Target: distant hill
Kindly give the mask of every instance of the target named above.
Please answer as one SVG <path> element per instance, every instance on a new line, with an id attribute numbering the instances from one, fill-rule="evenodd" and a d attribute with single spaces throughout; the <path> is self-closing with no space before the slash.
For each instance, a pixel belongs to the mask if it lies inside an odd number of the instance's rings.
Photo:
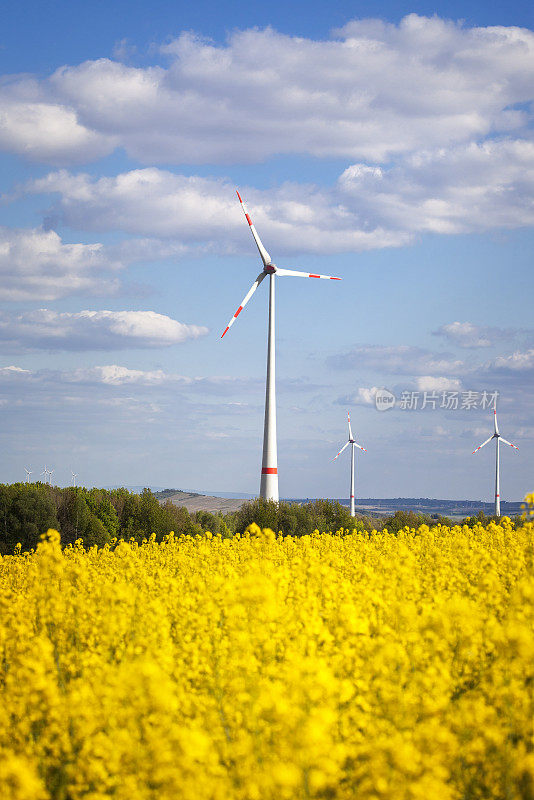
<path id="1" fill-rule="evenodd" d="M 213 513 L 220 511 L 226 513 L 236 511 L 242 506 L 246 499 L 240 498 L 227 498 L 205 495 L 198 493 L 172 489 L 167 489 L 154 494 L 162 504 L 168 501 L 177 506 L 184 506 L 191 513 L 201 510 Z"/>
<path id="2" fill-rule="evenodd" d="M 399 510 L 410 510 L 420 514 L 445 516 L 454 519 L 461 519 L 468 516 L 475 516 L 480 511 L 487 515 L 493 515 L 494 503 L 475 500 L 444 500 L 428 498 L 363 498 L 356 500 L 356 512 L 371 516 L 388 516 Z M 224 513 L 237 510 L 249 499 L 253 499 L 254 495 L 237 494 L 233 497 L 227 493 L 219 493 L 211 495 L 174 489 L 166 489 L 155 493 L 161 503 L 169 500 L 178 506 L 184 506 L 191 512 L 205 510 L 214 513 L 220 510 Z M 522 512 L 522 501 L 513 502 L 501 501 L 501 515 L 515 516 Z M 318 498 L 282 498 L 290 502 L 304 503 L 313 501 Z M 346 498 L 335 498 L 343 506 L 348 506 L 350 501 Z"/>
<path id="3" fill-rule="evenodd" d="M 491 516 L 494 512 L 494 503 L 475 500 L 445 500 L 425 498 L 387 498 L 383 499 L 371 498 L 356 498 L 356 512 L 376 516 L 388 516 L 399 510 L 408 511 L 430 515 L 446 516 L 452 519 L 460 519 L 470 516 L 475 516 L 481 511 L 485 514 Z M 501 501 L 501 516 L 515 516 L 521 513 L 523 503 L 519 501 L 515 502 Z M 343 505 L 349 505 L 348 499 L 340 497 L 339 502 Z"/>

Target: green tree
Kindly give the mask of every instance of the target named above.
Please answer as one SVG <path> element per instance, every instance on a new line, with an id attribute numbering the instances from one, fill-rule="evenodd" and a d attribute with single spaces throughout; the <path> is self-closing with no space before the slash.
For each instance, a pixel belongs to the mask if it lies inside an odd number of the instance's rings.
<path id="1" fill-rule="evenodd" d="M 38 483 L 34 484 L 17 483 L 10 485 L 0 485 L 0 551 L 3 555 L 12 553 L 17 543 L 21 544 L 23 551 L 35 548 L 42 534 L 50 528 L 58 528 L 58 521 L 55 504 L 46 485 Z"/>

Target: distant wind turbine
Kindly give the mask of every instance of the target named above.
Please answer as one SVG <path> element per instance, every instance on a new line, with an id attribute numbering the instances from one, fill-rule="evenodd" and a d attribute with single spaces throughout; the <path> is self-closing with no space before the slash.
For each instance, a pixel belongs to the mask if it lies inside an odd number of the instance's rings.
<path id="1" fill-rule="evenodd" d="M 40 476 L 44 476 L 44 483 L 46 484 L 48 483 L 48 479 L 49 471 L 45 465 L 44 469 L 40 474 Z"/>
<path id="2" fill-rule="evenodd" d="M 32 473 L 32 471 L 27 469 L 28 468 L 24 468 L 24 469 L 26 473 L 26 483 L 29 483 L 29 477 Z"/>
<path id="3" fill-rule="evenodd" d="M 350 501 L 350 512 L 351 518 L 355 516 L 354 484 L 355 455 L 354 450 L 355 446 L 364 452 L 368 452 L 354 440 L 351 428 L 350 417 L 350 412 L 347 413 L 348 421 L 348 431 L 349 437 L 346 443 L 332 460 L 335 461 L 342 452 L 351 444 L 351 468 Z"/>
<path id="4" fill-rule="evenodd" d="M 76 479 L 78 476 L 78 474 L 73 472 L 72 471 L 72 476 L 73 486 L 76 487 Z"/>
<path id="5" fill-rule="evenodd" d="M 495 514 L 498 518 L 500 515 L 500 461 L 499 446 L 501 441 L 519 451 L 519 448 L 502 437 L 499 432 L 498 426 L 496 409 L 494 409 L 494 434 L 474 450 L 472 454 L 476 453 L 493 439 L 496 439 L 496 451 L 495 474 Z"/>
<path id="6" fill-rule="evenodd" d="M 288 276 L 337 280 L 342 280 L 336 277 L 278 268 L 273 262 L 269 254 L 264 247 L 247 211 L 246 207 L 238 191 L 238 197 L 253 237 L 258 248 L 263 265 L 263 269 L 256 279 L 222 334 L 222 339 L 233 324 L 264 278 L 268 275 L 270 280 L 267 364 L 263 451 L 260 487 L 260 497 L 278 502 L 279 498 L 278 483 L 277 454 L 275 368 L 275 276 Z"/>
<path id="7" fill-rule="evenodd" d="M 52 476 L 55 471 L 54 469 L 48 471 L 49 477 L 49 485 L 52 485 Z"/>

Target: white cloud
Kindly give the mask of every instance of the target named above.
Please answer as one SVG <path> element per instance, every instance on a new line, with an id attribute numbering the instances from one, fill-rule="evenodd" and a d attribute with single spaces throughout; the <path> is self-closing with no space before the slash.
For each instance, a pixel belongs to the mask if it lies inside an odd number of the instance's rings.
<path id="1" fill-rule="evenodd" d="M 270 248 L 281 254 L 351 252 L 381 247 L 406 245 L 423 232 L 450 234 L 534 225 L 534 142 L 507 140 L 461 146 L 451 150 L 427 151 L 406 158 L 388 169 L 357 164 L 347 168 L 331 188 L 286 183 L 264 191 L 242 187 L 257 229 Z M 225 180 L 179 175 L 152 167 L 98 179 L 62 170 L 30 182 L 24 190 L 31 193 L 53 193 L 59 195 L 50 212 L 75 229 L 121 231 L 136 235 L 174 239 L 178 254 L 208 251 L 223 254 L 245 249 L 249 243 L 233 184 Z M 144 243 L 148 251 L 158 249 L 154 241 Z M 462 332 L 449 330 L 448 335 Z"/>
<path id="2" fill-rule="evenodd" d="M 507 356 L 499 356 L 488 366 L 498 371 L 515 372 L 525 372 L 534 370 L 534 349 L 530 349 L 524 352 L 517 351 Z"/>
<path id="3" fill-rule="evenodd" d="M 152 311 L 106 311 L 58 312 L 44 309 L 16 314 L 3 313 L 0 317 L 0 339 L 5 347 L 16 349 L 87 350 L 145 347 L 165 347 L 207 334 L 207 327 L 182 323 Z"/>
<path id="4" fill-rule="evenodd" d="M 54 164 L 73 164 L 102 157 L 113 150 L 117 143 L 114 138 L 86 127 L 79 121 L 77 111 L 60 97 L 56 102 L 52 99 L 46 82 L 40 82 L 24 77 L 3 84 L 0 88 L 0 149 L 23 156 L 29 159 Z"/>
<path id="5" fill-rule="evenodd" d="M 108 364 L 59 370 L 49 369 L 30 370 L 13 365 L 0 367 L 0 381 L 4 389 L 8 386 L 31 383 L 34 388 L 40 387 L 57 388 L 75 384 L 107 387 L 111 390 L 134 385 L 139 389 L 157 387 L 162 389 L 169 388 L 173 391 L 177 388 L 190 390 L 202 395 L 213 394 L 222 396 L 235 395 L 242 396 L 243 392 L 264 392 L 264 381 L 252 378 L 217 375 L 208 377 L 202 376 L 190 376 L 169 372 L 162 369 L 146 370 L 115 364 Z M 249 403 L 234 401 L 225 405 L 239 407 L 248 407 Z M 317 387 L 311 386 L 312 391 Z"/>
<path id="6" fill-rule="evenodd" d="M 169 65 L 140 68 L 105 59 L 62 67 L 46 79 L 13 78 L 3 91 L 2 144 L 6 149 L 56 163 L 94 157 L 116 145 L 144 163 L 256 162 L 277 154 L 307 153 L 315 156 L 386 162 L 397 154 L 455 143 L 524 128 L 527 116 L 519 106 L 531 100 L 534 81 L 534 33 L 515 27 L 470 28 L 443 20 L 410 14 L 397 25 L 371 20 L 352 21 L 326 42 L 288 36 L 270 29 L 233 32 L 225 45 L 217 45 L 185 33 L 161 49 Z M 125 50 L 118 49 L 115 56 L 125 57 Z"/>
<path id="7" fill-rule="evenodd" d="M 404 345 L 360 345 L 353 348 L 347 353 L 337 355 L 329 358 L 328 363 L 336 369 L 362 369 L 379 372 L 383 374 L 412 375 L 419 375 L 427 379 L 432 375 L 441 376 L 445 374 L 452 375 L 464 373 L 467 367 L 463 361 L 455 359 L 446 353 L 437 353 L 417 347 Z"/>
<path id="8" fill-rule="evenodd" d="M 492 337 L 490 328 L 477 326 L 469 322 L 461 322 L 457 321 L 452 323 L 441 326 L 438 330 L 434 331 L 434 335 L 439 335 L 443 336 L 453 343 L 465 348 L 482 348 L 491 346 L 493 337 Z"/>
<path id="9" fill-rule="evenodd" d="M 78 292 L 101 294 L 113 292 L 118 288 L 118 279 L 112 273 L 121 268 L 121 262 L 115 258 L 100 244 L 68 244 L 63 242 L 57 233 L 40 229 L 11 229 L 0 226 L 0 300 L 18 301 L 37 300 L 54 300 Z"/>
<path id="10" fill-rule="evenodd" d="M 78 383 L 98 383 L 113 386 L 119 386 L 131 384 L 138 384 L 151 386 L 164 384 L 170 381 L 178 381 L 189 384 L 192 380 L 181 376 L 170 375 L 163 370 L 145 370 L 133 369 L 117 365 L 106 365 L 87 368 L 80 368 L 70 372 L 63 372 L 62 379 L 67 382 Z"/>
<path id="11" fill-rule="evenodd" d="M 88 175 L 59 171 L 30 183 L 25 190 L 35 193 L 59 193 L 59 200 L 52 210 L 69 226 L 89 230 L 117 230 L 145 236 L 174 237 L 181 241 L 174 246 L 185 252 L 212 252 L 223 254 L 239 251 L 250 252 L 250 242 L 235 193 L 235 187 L 224 181 L 179 175 L 155 168 L 146 168 L 124 173 L 114 177 L 94 180 Z M 286 184 L 279 188 L 262 192 L 251 188 L 243 192 L 262 237 L 282 253 L 308 252 L 319 253 L 351 251 L 407 244 L 411 238 L 411 232 L 384 229 L 381 224 L 363 223 L 347 206 L 339 205 L 336 194 L 315 187 Z M 159 247 L 165 253 L 164 244 Z"/>
<path id="12" fill-rule="evenodd" d="M 364 388 L 366 387 L 359 387 L 353 401 L 357 405 L 362 405 L 375 406 L 375 402 L 376 394 L 379 389 L 378 387 Z"/>
<path id="13" fill-rule="evenodd" d="M 9 365 L 11 366 L 0 367 L 0 379 L 5 380 L 9 380 L 23 378 L 27 378 L 31 376 L 31 371 L 14 365 Z"/>
<path id="14" fill-rule="evenodd" d="M 459 379 L 433 376 L 420 376 L 416 378 L 416 386 L 419 391 L 428 392 L 453 391 L 457 391 L 461 390 L 461 382 Z"/>
<path id="15" fill-rule="evenodd" d="M 497 227 L 516 228 L 534 224 L 534 207 L 532 200 L 534 189 L 534 141 L 504 139 L 423 151 L 407 157 L 389 169 L 371 168 L 358 164 L 347 168 L 338 181 L 339 200 L 356 213 L 359 208 L 360 219 L 390 231 L 401 230 L 417 233 L 427 232 L 449 234 L 483 231 Z"/>

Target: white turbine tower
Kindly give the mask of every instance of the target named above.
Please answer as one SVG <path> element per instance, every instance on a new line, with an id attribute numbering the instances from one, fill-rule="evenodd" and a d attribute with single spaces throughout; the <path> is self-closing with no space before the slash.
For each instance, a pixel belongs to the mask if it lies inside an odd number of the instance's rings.
<path id="1" fill-rule="evenodd" d="M 347 413 L 348 421 L 348 429 L 349 437 L 347 443 L 345 444 L 334 458 L 333 461 L 337 459 L 340 454 L 351 444 L 351 477 L 350 500 L 350 512 L 351 518 L 355 516 L 354 484 L 355 455 L 354 450 L 355 446 L 364 452 L 368 452 L 354 440 L 351 428 L 350 417 L 350 412 Z"/>
<path id="2" fill-rule="evenodd" d="M 55 471 L 54 469 L 48 471 L 49 477 L 49 485 L 52 485 L 52 476 Z"/>
<path id="3" fill-rule="evenodd" d="M 288 276 L 337 280 L 342 280 L 336 277 L 309 273 L 279 268 L 273 263 L 269 254 L 264 247 L 251 220 L 240 194 L 236 192 L 252 234 L 258 248 L 263 265 L 263 270 L 258 276 L 222 334 L 222 339 L 263 280 L 268 274 L 270 281 L 269 304 L 269 317 L 266 388 L 263 449 L 260 489 L 260 497 L 278 502 L 279 498 L 278 485 L 276 420 L 275 361 L 275 276 Z"/>
<path id="4" fill-rule="evenodd" d="M 44 483 L 47 484 L 48 482 L 48 476 L 50 471 L 47 468 L 45 464 L 44 470 L 40 473 L 40 476 L 44 476 Z"/>
<path id="5" fill-rule="evenodd" d="M 500 515 L 500 461 L 499 446 L 501 441 L 515 449 L 520 450 L 517 446 L 509 442 L 500 435 L 498 427 L 496 409 L 494 409 L 494 434 L 474 450 L 472 454 L 476 453 L 493 439 L 496 439 L 496 451 L 495 474 L 495 514 L 498 518 Z"/>
<path id="6" fill-rule="evenodd" d="M 72 473 L 72 478 L 73 486 L 76 487 L 76 479 L 78 476 L 78 474 L 73 472 Z"/>
<path id="7" fill-rule="evenodd" d="M 24 468 L 26 475 L 26 483 L 29 483 L 29 477 L 32 473 L 32 471 L 27 469 L 28 468 Z"/>

